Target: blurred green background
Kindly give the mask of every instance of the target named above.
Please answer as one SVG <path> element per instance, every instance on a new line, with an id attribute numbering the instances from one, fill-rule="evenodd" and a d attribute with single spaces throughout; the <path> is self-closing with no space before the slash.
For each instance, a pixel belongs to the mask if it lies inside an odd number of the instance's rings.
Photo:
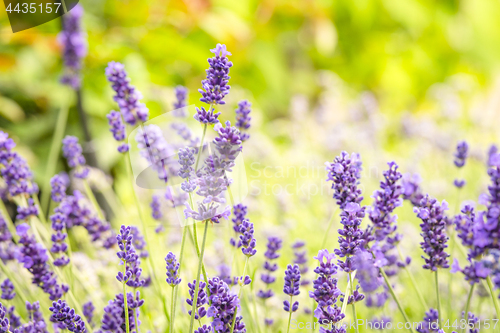
<path id="1" fill-rule="evenodd" d="M 330 215 L 335 208 L 322 164 L 343 150 L 360 152 L 365 163 L 362 181 L 366 206 L 371 204 L 370 194 L 376 189 L 386 162 L 393 159 L 399 163 L 403 172 L 420 172 L 424 190 L 440 200 L 446 198 L 455 212 L 458 200 L 451 181 L 458 176 L 452 162 L 452 154 L 457 141 L 465 139 L 471 144 L 471 160 L 462 173 L 469 183 L 460 200 L 476 200 L 488 182 L 484 161 L 489 144 L 499 142 L 500 104 L 500 0 L 494 0 L 392 0 L 314 1 L 310 0 L 216 1 L 194 0 L 178 1 L 88 0 L 81 2 L 85 10 L 84 28 L 87 33 L 89 50 L 83 69 L 83 104 L 89 118 L 99 163 L 103 170 L 120 178 L 121 164 L 105 116 L 115 105 L 103 71 L 109 61 L 123 61 L 134 85 L 142 92 L 152 118 L 172 109 L 173 87 L 181 83 L 190 89 L 189 103 L 198 105 L 200 81 L 204 78 L 210 49 L 217 43 L 224 43 L 232 53 L 231 90 L 225 106 L 220 107 L 223 119 L 233 120 L 237 101 L 247 99 L 253 104 L 251 138 L 244 149 L 250 192 L 248 199 L 250 214 L 262 237 L 258 245 L 261 252 L 265 245 L 263 236 L 278 233 L 291 239 L 306 238 L 311 255 L 318 250 Z M 62 72 L 61 48 L 57 41 L 61 20 L 12 35 L 3 7 L 0 16 L 0 127 L 11 135 L 34 170 L 37 181 L 44 183 L 46 163 L 58 111 L 67 100 L 71 107 L 66 133 L 82 137 L 73 92 L 59 83 Z M 402 232 L 409 236 L 403 248 L 415 258 L 413 267 L 432 305 L 431 277 L 419 269 L 418 222 L 408 205 L 397 211 Z M 420 320 L 424 310 L 407 301 L 411 319 Z M 127 186 L 117 181 L 114 186 L 123 202 L 131 202 L 131 194 L 119 191 Z M 466 295 L 466 283 L 457 277 L 457 296 L 460 302 Z M 396 288 L 410 299 L 412 291 L 403 284 Z M 292 259 L 289 247 L 282 258 L 282 267 Z M 328 248 L 337 246 L 333 229 Z M 443 277 L 443 291 L 451 286 Z M 58 169 L 65 168 L 61 159 Z"/>

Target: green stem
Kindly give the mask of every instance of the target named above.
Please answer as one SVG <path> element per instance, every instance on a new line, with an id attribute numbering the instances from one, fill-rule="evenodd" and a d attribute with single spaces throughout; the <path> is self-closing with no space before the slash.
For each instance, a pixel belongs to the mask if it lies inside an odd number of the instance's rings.
<path id="1" fill-rule="evenodd" d="M 14 285 L 17 295 L 19 295 L 22 301 L 25 303 L 28 301 L 28 297 L 24 294 L 24 290 L 30 291 L 25 287 L 23 288 L 18 284 L 16 279 L 12 276 L 11 272 L 6 265 L 2 262 L 4 261 L 0 260 L 0 267 L 4 273 Z"/>
<path id="2" fill-rule="evenodd" d="M 52 141 L 48 156 L 46 168 L 45 173 L 45 182 L 41 196 L 42 207 L 48 215 L 49 213 L 49 207 L 51 195 L 50 186 L 50 179 L 55 173 L 61 145 L 66 126 L 68 115 L 69 108 L 66 106 L 62 106 L 59 111 L 55 129 L 52 137 Z"/>
<path id="3" fill-rule="evenodd" d="M 200 280 L 203 258 L 205 249 L 207 232 L 208 228 L 209 220 L 205 220 L 205 225 L 203 238 L 201 252 L 199 257 L 197 274 L 196 277 L 196 281 L 195 292 L 193 300 L 191 316 L 189 330 L 188 332 L 191 333 L 193 332 L 194 322 L 197 303 L 198 299 Z M 205 281 L 208 283 L 208 280 Z M 195 237 L 196 239 L 196 234 Z"/>
<path id="4" fill-rule="evenodd" d="M 353 318 L 355 322 L 355 329 L 356 333 L 359 333 L 359 329 L 357 323 L 357 317 L 356 313 L 355 302 L 353 298 L 352 307 Z M 354 291 L 353 289 L 353 285 L 351 272 L 348 273 L 349 277 L 349 280 L 351 288 L 351 293 L 352 295 Z"/>
<path id="5" fill-rule="evenodd" d="M 147 258 L 148 267 L 151 274 L 151 279 L 156 292 L 162 303 L 164 314 L 168 321 L 170 321 L 170 317 L 168 313 L 167 307 L 164 296 L 161 289 L 154 270 L 154 266 L 152 260 L 152 256 L 153 252 L 151 251 L 150 244 L 148 237 L 147 232 L 145 221 L 138 197 L 134 187 L 134 178 L 132 172 L 131 162 L 129 152 L 125 152 L 125 162 L 127 171 L 127 175 L 131 182 L 131 188 L 133 195 L 134 200 L 139 216 L 141 222 L 144 239 L 146 243 L 146 249 L 150 255 Z"/>
<path id="6" fill-rule="evenodd" d="M 489 291 L 492 298 L 496 313 L 497 317 L 497 319 L 500 319 L 500 308 L 498 300 L 494 293 L 493 288 L 493 286 L 490 275 L 486 279 Z"/>
<path id="7" fill-rule="evenodd" d="M 417 284 L 413 275 L 409 269 L 407 265 L 404 266 L 405 270 L 407 273 L 410 279 L 412 286 L 416 292 L 421 304 L 426 312 L 429 308 L 427 305 L 426 301 L 417 285 Z M 405 261 L 401 252 L 399 246 L 397 246 L 397 250 L 401 261 L 403 262 Z"/>
<path id="8" fill-rule="evenodd" d="M 204 139 L 206 134 L 207 126 L 207 124 L 204 124 L 203 131 L 203 132 L 200 143 L 196 160 L 195 165 L 194 172 L 196 173 L 197 169 L 198 171 L 198 166 L 200 159 L 202 151 Z"/>
<path id="9" fill-rule="evenodd" d="M 200 258 L 201 254 L 198 242 L 197 232 L 196 221 L 193 220 L 193 240 L 197 254 L 198 258 Z M 208 281 L 208 277 L 205 268 L 203 261 L 201 264 L 202 266 L 202 271 L 205 281 L 209 282 Z M 189 195 L 190 203 L 191 207 L 193 207 L 192 198 L 191 192 Z M 207 287 L 207 294 L 208 298 L 210 296 L 210 292 Z M 211 301 L 209 301 L 210 306 L 211 305 Z"/>
<path id="10" fill-rule="evenodd" d="M 472 297 L 475 284 L 471 284 L 471 285 L 467 300 L 464 314 L 464 318 L 467 322 L 468 324 L 468 315 L 470 304 L 470 302 Z M 466 332 L 466 328 L 465 328 L 461 330 L 463 331 L 461 332 Z"/>
<path id="11" fill-rule="evenodd" d="M 41 205 L 37 195 L 33 194 L 32 194 L 31 198 L 32 198 L 35 205 L 36 206 L 38 207 L 39 211 L 38 216 L 43 225 L 47 225 L 47 221 Z"/>
<path id="12" fill-rule="evenodd" d="M 7 226 L 12 237 L 15 241 L 17 243 L 19 239 L 19 237 L 17 234 L 16 229 L 12 220 L 9 215 L 4 203 L 3 200 L 0 199 L 0 208 L 1 214 L 6 222 Z"/>
<path id="13" fill-rule="evenodd" d="M 438 271 L 436 268 L 435 275 L 435 284 L 437 301 L 438 319 L 439 327 L 441 327 L 441 321 L 442 317 L 441 308 L 440 295 L 439 290 L 438 275 Z"/>
<path id="14" fill-rule="evenodd" d="M 126 329 L 126 333 L 130 333 L 129 315 L 127 299 L 126 286 L 126 282 L 124 281 L 122 281 L 123 288 L 124 306 L 125 315 Z M 125 277 L 126 267 L 126 262 L 123 262 L 124 268 L 124 275 Z"/>
<path id="15" fill-rule="evenodd" d="M 174 333 L 174 323 L 175 319 L 176 309 L 178 294 L 178 286 L 177 284 L 174 288 L 173 286 L 172 294 L 171 319 L 171 328 L 170 333 Z M 182 263 L 184 255 L 184 249 L 186 237 L 187 232 L 189 229 L 186 225 L 183 230 L 179 260 L 179 275 L 182 268 Z"/>
<path id="16" fill-rule="evenodd" d="M 174 333 L 174 328 L 175 310 L 176 290 L 177 286 L 173 287 L 172 286 L 171 299 L 171 314 L 172 318 L 170 322 L 170 333 Z"/>
<path id="17" fill-rule="evenodd" d="M 234 311 L 234 313 L 231 328 L 230 333 L 233 333 L 237 316 L 237 307 Z M 246 270 L 249 258 L 249 256 L 246 256 L 245 264 L 244 266 L 242 278 L 243 279 L 245 278 Z M 244 285 L 240 285 L 240 288 L 238 294 L 238 300 L 242 299 L 241 298 L 241 295 Z"/>
<path id="18" fill-rule="evenodd" d="M 290 329 L 290 327 L 292 315 L 291 307 L 293 306 L 292 299 L 294 297 L 290 296 L 290 307 L 287 329 L 287 333 L 289 333 Z M 357 325 L 355 326 L 357 327 Z M 357 332 L 357 328 L 356 329 Z"/>
<path id="19" fill-rule="evenodd" d="M 385 272 L 382 267 L 379 267 L 379 270 L 382 275 L 391 295 L 396 303 L 398 307 L 398 308 L 402 315 L 405 321 L 406 322 L 410 322 L 410 321 L 404 309 L 401 304 L 401 303 L 396 294 Z M 410 332 L 414 333 L 413 325 L 409 328 Z M 375 254 L 371 253 L 373 257 L 374 258 L 375 258 Z"/>
<path id="20" fill-rule="evenodd" d="M 139 333 L 140 332 L 139 329 L 137 317 L 137 309 L 133 309 L 133 313 L 135 328 L 136 333 Z"/>

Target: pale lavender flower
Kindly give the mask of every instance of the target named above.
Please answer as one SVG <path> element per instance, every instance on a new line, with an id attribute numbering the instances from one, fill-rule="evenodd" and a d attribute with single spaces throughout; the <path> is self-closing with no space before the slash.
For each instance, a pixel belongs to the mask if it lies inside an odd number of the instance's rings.
<path id="1" fill-rule="evenodd" d="M 62 140 L 63 146 L 62 148 L 64 157 L 66 158 L 68 164 L 71 168 L 75 170 L 75 176 L 79 178 L 87 178 L 89 170 L 85 165 L 86 161 L 82 153 L 82 147 L 78 142 L 78 138 L 68 135 Z"/>
<path id="2" fill-rule="evenodd" d="M 174 110 L 172 114 L 176 117 L 186 117 L 186 113 L 184 109 L 186 106 L 188 90 L 184 87 L 179 85 L 175 89 L 176 100 L 175 101 L 173 105 Z"/>

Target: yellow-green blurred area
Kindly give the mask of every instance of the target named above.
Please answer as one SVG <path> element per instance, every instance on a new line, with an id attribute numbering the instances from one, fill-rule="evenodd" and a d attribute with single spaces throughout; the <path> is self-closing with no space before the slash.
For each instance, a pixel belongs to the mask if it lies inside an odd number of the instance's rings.
<path id="1" fill-rule="evenodd" d="M 388 161 L 395 160 L 404 172 L 419 172 L 424 192 L 441 200 L 447 199 L 454 214 L 461 200 L 477 200 L 488 184 L 485 161 L 489 144 L 500 143 L 500 0 L 340 0 L 186 1 L 82 0 L 89 51 L 84 61 L 82 94 L 84 107 L 89 117 L 97 157 L 104 172 L 117 177 L 113 186 L 126 209 L 134 212 L 122 160 L 108 127 L 106 113 L 117 108 L 103 70 L 109 61 L 118 61 L 124 64 L 134 86 L 141 91 L 152 118 L 171 110 L 174 99 L 173 87 L 180 84 L 190 89 L 189 103 L 200 106 L 198 89 L 208 66 L 209 50 L 219 43 L 226 44 L 233 64 L 227 104 L 218 108 L 222 119 L 234 121 L 234 110 L 241 99 L 247 99 L 253 104 L 251 135 L 243 150 L 250 192 L 245 202 L 249 207 L 249 216 L 256 226 L 258 252 L 265 253 L 266 236 L 277 234 L 287 239 L 280 262 L 280 272 L 292 259 L 291 243 L 298 238 L 306 241 L 311 265 L 313 255 L 320 249 L 328 221 L 336 206 L 327 183 L 324 162 L 331 161 L 341 150 L 360 152 L 364 164 L 361 182 L 366 205 L 372 205 L 371 193 L 377 188 Z M 60 46 L 56 39 L 61 25 L 60 19 L 16 34 L 11 33 L 6 14 L 1 7 L 0 59 L 0 128 L 10 134 L 18 144 L 18 150 L 29 162 L 39 183 L 47 182 L 46 163 L 58 112 L 66 104 L 71 107 L 66 133 L 83 137 L 72 91 L 58 82 L 63 72 Z M 413 258 L 412 269 L 430 307 L 435 305 L 432 275 L 420 268 L 422 264 L 418 222 L 408 202 L 396 211 L 403 239 L 402 251 Z M 446 318 L 458 318 L 467 297 L 468 286 L 461 276 L 442 273 L 442 295 Z M 424 310 L 418 303 L 404 271 L 394 284 L 412 320 L 421 321 Z M 470 159 L 462 171 L 453 166 L 453 149 L 461 139 L 470 144 Z M 476 297 L 471 304 L 476 309 L 483 303 L 483 315 L 490 319 L 493 313 L 489 297 Z M 213 246 L 207 249 L 209 274 L 214 272 L 220 248 Z M 337 248 L 338 210 L 335 223 L 327 240 L 327 249 Z M 283 328 L 282 297 L 273 300 L 275 316 Z M 194 279 L 195 261 L 192 252 L 191 259 L 184 282 Z M 468 181 L 459 196 L 452 180 L 463 177 Z M 360 306 L 359 313 L 362 317 L 381 316 L 377 311 Z M 162 275 L 163 250 L 155 255 L 158 273 Z M 382 312 L 399 316 L 391 301 Z M 264 260 L 262 256 L 251 260 L 252 269 L 259 268 Z M 185 310 L 179 311 L 179 323 L 187 324 Z M 301 295 L 301 304 L 311 304 L 304 290 Z M 282 278 L 280 274 L 275 288 L 280 297 Z M 310 318 L 301 312 L 296 317 L 304 321 Z M 224 237 L 218 246 L 229 247 Z M 454 257 L 465 260 L 456 248 Z M 65 169 L 61 158 L 57 170 Z M 120 290 L 105 291 L 107 297 Z M 125 219 L 114 224 L 132 223 Z M 224 258 L 232 260 L 232 252 Z M 144 321 L 148 328 L 155 326 Z"/>

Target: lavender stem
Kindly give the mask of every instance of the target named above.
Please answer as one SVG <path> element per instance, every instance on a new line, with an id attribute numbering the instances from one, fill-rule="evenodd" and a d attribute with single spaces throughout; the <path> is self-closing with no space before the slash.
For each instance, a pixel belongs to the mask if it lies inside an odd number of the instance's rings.
<path id="1" fill-rule="evenodd" d="M 471 285 L 467 300 L 464 314 L 464 318 L 468 318 L 468 314 L 470 305 L 470 302 L 472 297 L 475 284 L 471 284 Z M 466 332 L 466 328 L 465 328 L 461 330 L 463 331 L 461 332 Z"/>
<path id="2" fill-rule="evenodd" d="M 498 319 L 499 318 L 500 320 L 500 307 L 498 301 L 498 300 L 495 296 L 495 295 L 493 291 L 493 286 L 490 275 L 486 279 L 488 286 L 489 291 L 492 298 L 496 313 Z"/>
<path id="3" fill-rule="evenodd" d="M 353 298 L 353 303 L 351 304 L 352 308 L 353 318 L 356 324 L 355 325 L 355 329 L 356 333 L 359 333 L 359 329 L 357 323 L 357 318 L 355 305 L 355 301 Z M 353 294 L 354 290 L 353 289 L 352 277 L 351 272 L 348 273 L 350 285 L 351 290 L 351 294 Z"/>
<path id="4" fill-rule="evenodd" d="M 129 315 L 128 308 L 127 300 L 126 287 L 126 283 L 125 278 L 122 282 L 123 288 L 124 306 L 125 315 L 126 329 L 126 333 L 130 333 Z M 126 263 L 127 262 L 123 261 L 124 267 L 124 275 L 125 277 L 126 269 Z"/>
<path id="5" fill-rule="evenodd" d="M 237 315 L 237 311 L 235 311 L 233 317 L 230 333 L 233 333 L 234 331 L 235 324 Z M 245 277 L 248 261 L 250 257 L 248 256 L 246 256 L 245 264 L 244 267 L 242 277 L 243 278 Z M 244 285 L 245 284 L 241 285 L 238 294 L 238 299 L 241 299 L 241 295 Z"/>
<path id="6" fill-rule="evenodd" d="M 289 333 L 291 321 L 292 313 L 292 311 L 289 311 L 289 315 L 287 329 L 287 333 Z M 292 298 L 294 297 L 290 296 L 290 301 L 291 307 L 293 303 L 292 302 Z M 357 324 L 356 326 L 356 332 L 357 330 Z"/>
<path id="7" fill-rule="evenodd" d="M 200 145 L 198 149 L 198 152 L 196 161 L 194 169 L 195 174 L 197 171 L 198 166 L 201 155 L 202 150 L 203 146 L 204 139 L 206 134 L 207 126 L 207 125 L 205 122 L 203 129 L 203 133 L 201 138 Z"/>
<path id="8" fill-rule="evenodd" d="M 174 332 L 174 328 L 175 314 L 177 302 L 178 289 L 178 285 L 176 285 L 172 290 L 171 311 L 171 328 L 170 332 L 172 333 Z M 187 230 L 189 229 L 188 226 L 184 226 L 181 244 L 181 246 L 179 258 L 179 273 L 182 268 L 182 261 L 183 259 L 185 242 Z"/>
<path id="9" fill-rule="evenodd" d="M 442 320 L 441 306 L 439 290 L 438 277 L 438 269 L 436 269 L 435 274 L 435 283 L 436 291 L 437 303 L 438 319 L 439 327 L 441 327 L 441 318 Z"/>
<path id="10" fill-rule="evenodd" d="M 417 294 L 420 301 L 424 309 L 424 310 L 429 309 L 421 292 L 417 285 L 417 284 L 413 275 L 409 269 L 407 265 L 406 264 L 404 268 L 407 273 L 410 279 L 410 281 Z M 396 246 L 400 259 L 404 262 L 404 258 L 400 249 L 398 244 L 398 246 Z"/>
<path id="11" fill-rule="evenodd" d="M 101 210 L 97 201 L 88 183 L 87 179 L 83 179 L 83 183 L 87 196 L 91 202 L 98 216 L 101 221 L 105 221 L 105 217 L 103 215 L 102 210 Z"/>
<path id="12" fill-rule="evenodd" d="M 328 238 L 328 236 L 333 225 L 334 219 L 335 216 L 338 209 L 338 207 L 337 207 L 332 214 L 329 220 L 327 229 L 324 236 L 322 243 L 321 248 L 324 249 Z M 314 330 L 314 324 L 312 330 L 313 332 Z"/>
<path id="13" fill-rule="evenodd" d="M 189 333 L 192 333 L 193 331 L 195 315 L 198 298 L 200 279 L 201 272 L 202 268 L 204 252 L 205 248 L 206 240 L 207 233 L 209 220 L 205 220 L 204 223 L 205 223 L 204 234 L 202 244 L 201 252 L 199 256 L 198 268 L 196 278 L 196 282 L 195 293 L 194 295 L 190 322 Z M 194 226 L 197 224 L 195 222 Z M 196 230 L 196 227 L 193 229 Z M 196 235 L 193 236 L 196 238 Z"/>

